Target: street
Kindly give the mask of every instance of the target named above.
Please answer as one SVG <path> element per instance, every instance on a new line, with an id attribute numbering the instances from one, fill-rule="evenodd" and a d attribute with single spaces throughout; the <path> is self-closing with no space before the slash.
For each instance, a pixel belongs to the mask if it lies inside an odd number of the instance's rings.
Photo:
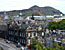
<path id="1" fill-rule="evenodd" d="M 0 46 L 5 50 L 20 50 L 18 47 L 17 49 L 15 45 L 11 43 L 12 44 L 8 44 L 2 39 L 0 39 Z"/>

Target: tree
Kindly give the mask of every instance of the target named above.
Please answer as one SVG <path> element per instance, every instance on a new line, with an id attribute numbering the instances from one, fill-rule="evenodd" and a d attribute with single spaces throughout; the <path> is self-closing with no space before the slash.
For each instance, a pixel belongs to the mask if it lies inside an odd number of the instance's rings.
<path id="1" fill-rule="evenodd" d="M 48 50 L 45 48 L 43 48 L 43 50 Z"/>
<path id="2" fill-rule="evenodd" d="M 65 30 L 65 20 L 64 20 L 57 22 L 53 21 L 49 22 L 49 25 L 48 26 L 50 30 L 54 30 L 58 29 L 61 30 Z"/>
<path id="3" fill-rule="evenodd" d="M 57 29 L 57 25 L 58 23 L 54 21 L 49 22 L 49 25 L 48 26 L 50 30 L 56 30 Z"/>
<path id="4" fill-rule="evenodd" d="M 42 43 L 37 40 L 33 39 L 32 40 L 31 48 L 33 48 L 39 50 L 43 50 L 43 46 Z"/>
<path id="5" fill-rule="evenodd" d="M 32 39 L 31 49 L 32 48 L 33 48 L 37 50 L 65 50 L 65 48 L 63 46 L 59 46 L 57 42 L 54 42 L 52 43 L 53 47 L 52 48 L 48 47 L 49 46 L 44 47 L 41 42 L 37 41 L 39 40 Z"/>
<path id="6" fill-rule="evenodd" d="M 58 22 L 58 29 L 63 30 L 65 30 L 65 20 L 61 20 L 63 21 Z"/>
<path id="7" fill-rule="evenodd" d="M 47 50 L 51 50 L 53 49 L 47 46 L 46 48 Z"/>
<path id="8" fill-rule="evenodd" d="M 58 48 L 59 46 L 59 45 L 57 42 L 53 42 L 53 44 L 52 42 L 53 48 Z"/>
<path id="9" fill-rule="evenodd" d="M 58 50 L 64 50 L 64 47 L 62 46 L 57 47 L 60 49 Z"/>

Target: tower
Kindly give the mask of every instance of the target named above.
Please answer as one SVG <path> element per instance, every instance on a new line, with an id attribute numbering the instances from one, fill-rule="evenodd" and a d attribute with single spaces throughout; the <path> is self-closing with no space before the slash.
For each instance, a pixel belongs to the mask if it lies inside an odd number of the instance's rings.
<path id="1" fill-rule="evenodd" d="M 19 14 L 18 20 L 21 20 L 19 21 L 23 20 L 21 11 Z"/>
<path id="2" fill-rule="evenodd" d="M 19 12 L 19 17 L 23 15 L 21 14 L 23 13 Z"/>
<path id="3" fill-rule="evenodd" d="M 34 16 L 33 13 L 31 19 L 34 20 Z"/>
<path id="4" fill-rule="evenodd" d="M 4 11 L 3 18 L 1 19 L 6 20 L 10 19 L 8 15 L 7 17 L 6 11 Z"/>

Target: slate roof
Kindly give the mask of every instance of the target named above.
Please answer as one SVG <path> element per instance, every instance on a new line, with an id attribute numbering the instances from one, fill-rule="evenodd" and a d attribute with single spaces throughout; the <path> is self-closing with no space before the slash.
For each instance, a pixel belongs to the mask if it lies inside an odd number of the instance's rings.
<path id="1" fill-rule="evenodd" d="M 7 25 L 5 24 L 0 24 L 0 31 L 7 31 Z"/>

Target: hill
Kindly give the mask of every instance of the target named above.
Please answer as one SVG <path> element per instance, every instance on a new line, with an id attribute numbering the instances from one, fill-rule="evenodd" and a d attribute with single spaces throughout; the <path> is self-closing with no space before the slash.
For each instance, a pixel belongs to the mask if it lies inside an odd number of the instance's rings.
<path id="1" fill-rule="evenodd" d="M 18 15 L 20 11 L 21 12 L 23 13 L 23 16 L 29 16 L 33 14 L 36 15 L 49 15 L 60 14 L 64 14 L 62 12 L 52 7 L 48 6 L 44 7 L 40 7 L 36 5 L 32 6 L 32 7 L 28 9 L 18 10 L 7 11 L 7 14 L 10 16 Z M 3 16 L 3 12 L 0 12 L 0 16 L 2 14 Z"/>

